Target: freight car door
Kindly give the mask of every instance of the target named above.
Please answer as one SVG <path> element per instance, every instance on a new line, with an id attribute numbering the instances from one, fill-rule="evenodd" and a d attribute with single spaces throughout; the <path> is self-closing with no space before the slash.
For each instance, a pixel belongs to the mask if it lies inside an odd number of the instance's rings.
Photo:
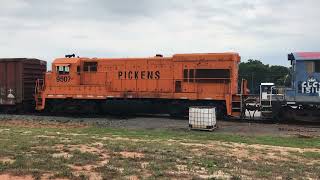
<path id="1" fill-rule="evenodd" d="M 0 65 L 0 104 L 6 104 L 10 105 L 15 104 L 16 92 L 17 83 L 16 78 L 21 78 L 16 76 L 18 69 L 18 64 L 20 63 L 14 62 L 2 62 Z"/>
<path id="2" fill-rule="evenodd" d="M 5 103 L 6 91 L 6 63 L 4 62 L 0 62 L 0 105 L 1 105 Z"/>

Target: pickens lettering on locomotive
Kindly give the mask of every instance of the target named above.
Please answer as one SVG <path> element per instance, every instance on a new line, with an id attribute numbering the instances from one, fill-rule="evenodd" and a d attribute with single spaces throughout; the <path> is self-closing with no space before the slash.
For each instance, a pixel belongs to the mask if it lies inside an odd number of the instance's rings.
<path id="1" fill-rule="evenodd" d="M 160 79 L 160 71 L 126 71 L 122 72 L 124 71 L 119 71 L 118 74 L 118 79 Z"/>

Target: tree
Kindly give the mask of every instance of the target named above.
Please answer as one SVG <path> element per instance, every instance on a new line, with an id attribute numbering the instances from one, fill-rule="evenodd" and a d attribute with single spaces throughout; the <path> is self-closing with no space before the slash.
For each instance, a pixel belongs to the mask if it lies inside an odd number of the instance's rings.
<path id="1" fill-rule="evenodd" d="M 259 93 L 259 87 L 260 83 L 266 82 L 270 82 L 274 83 L 278 86 L 284 86 L 289 84 L 287 83 L 289 79 L 290 69 L 286 67 L 277 65 L 275 66 L 270 66 L 267 64 L 263 64 L 260 60 L 256 60 L 250 59 L 246 62 L 241 62 L 239 66 L 239 80 L 243 79 L 247 79 L 248 80 L 248 84 L 250 91 L 250 93 Z"/>

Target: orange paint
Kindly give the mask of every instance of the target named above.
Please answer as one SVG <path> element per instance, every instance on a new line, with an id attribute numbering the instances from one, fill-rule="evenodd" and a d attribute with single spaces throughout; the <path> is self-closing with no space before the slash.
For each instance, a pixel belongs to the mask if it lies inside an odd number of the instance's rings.
<path id="1" fill-rule="evenodd" d="M 149 98 L 203 100 L 218 100 L 226 102 L 228 116 L 232 114 L 232 97 L 238 93 L 238 65 L 240 61 L 240 56 L 236 53 L 209 53 L 207 54 L 177 54 L 170 57 L 128 58 L 60 58 L 55 60 L 52 64 L 52 72 L 46 72 L 44 88 L 39 93 L 42 98 L 42 102 L 37 105 L 38 110 L 45 109 L 45 99 L 61 99 L 65 98 L 82 99 L 105 99 L 117 97 L 118 98 Z"/>

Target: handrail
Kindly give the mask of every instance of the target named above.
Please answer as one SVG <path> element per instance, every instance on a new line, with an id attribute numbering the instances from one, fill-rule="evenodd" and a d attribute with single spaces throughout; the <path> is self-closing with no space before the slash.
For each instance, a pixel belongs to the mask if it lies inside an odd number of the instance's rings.
<path id="1" fill-rule="evenodd" d="M 35 90 L 35 94 L 37 94 L 42 91 L 44 90 L 44 79 L 37 79 L 36 81 Z"/>

